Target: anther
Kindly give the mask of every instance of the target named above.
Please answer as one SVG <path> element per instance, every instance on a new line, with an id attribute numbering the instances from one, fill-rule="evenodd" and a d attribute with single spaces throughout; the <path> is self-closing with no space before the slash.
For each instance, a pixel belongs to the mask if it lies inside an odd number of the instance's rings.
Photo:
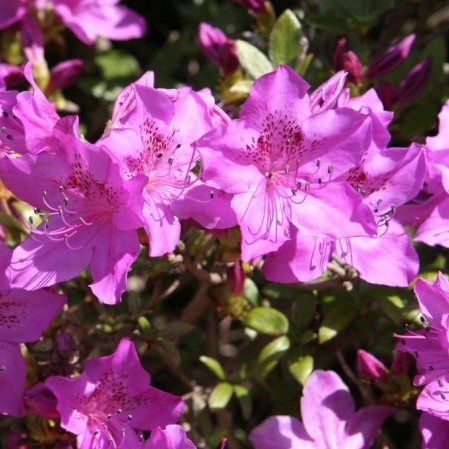
<path id="1" fill-rule="evenodd" d="M 322 179 L 320 178 L 318 178 L 317 182 L 319 183 L 317 184 L 322 184 Z"/>
<path id="2" fill-rule="evenodd" d="M 116 413 L 118 414 L 122 413 L 122 409 L 118 408 L 120 409 L 117 409 Z"/>
<path id="3" fill-rule="evenodd" d="M 290 166 L 288 164 L 285 168 L 285 174 L 289 174 L 290 170 Z"/>
<path id="4" fill-rule="evenodd" d="M 321 160 L 319 159 L 317 159 L 316 164 L 317 168 L 320 168 L 321 164 Z"/>
<path id="5" fill-rule="evenodd" d="M 173 164 L 174 160 L 173 158 L 169 158 L 168 160 L 168 164 L 171 165 Z"/>
<path id="6" fill-rule="evenodd" d="M 210 194 L 210 198 L 213 199 L 214 197 L 214 191 L 211 191 Z"/>
<path id="7" fill-rule="evenodd" d="M 59 188 L 59 190 L 61 193 L 64 192 L 65 189 L 64 186 L 60 185 Z"/>
<path id="8" fill-rule="evenodd" d="M 163 155 L 163 153 L 159 153 L 155 156 L 158 158 L 161 158 Z"/>
<path id="9" fill-rule="evenodd" d="M 437 381 L 439 386 L 442 388 L 444 384 L 441 378 L 440 377 Z"/>
<path id="10" fill-rule="evenodd" d="M 6 137 L 8 140 L 13 140 L 13 136 L 9 134 L 7 134 Z"/>
<path id="11" fill-rule="evenodd" d="M 112 418 L 112 414 L 109 413 L 107 416 L 107 419 L 111 419 Z"/>
<path id="12" fill-rule="evenodd" d="M 334 169 L 333 165 L 328 165 L 327 170 L 328 174 L 330 175 L 332 174 Z"/>
<path id="13" fill-rule="evenodd" d="M 179 144 L 176 145 L 176 149 L 178 149 L 183 145 L 179 143 Z"/>
<path id="14" fill-rule="evenodd" d="M 133 419 L 131 418 L 133 418 L 131 414 L 130 413 L 127 417 L 127 418 L 129 421 Z"/>
<path id="15" fill-rule="evenodd" d="M 307 182 L 305 185 L 305 192 L 309 192 L 308 191 L 310 188 L 310 183 Z"/>
<path id="16" fill-rule="evenodd" d="M 100 432 L 99 430 L 95 430 L 93 433 L 94 436 L 98 436 Z"/>
<path id="17" fill-rule="evenodd" d="M 9 115 L 7 111 L 3 111 L 3 115 L 6 119 Z"/>
<path id="18" fill-rule="evenodd" d="M 443 400 L 446 400 L 446 396 L 442 393 L 440 395 Z"/>

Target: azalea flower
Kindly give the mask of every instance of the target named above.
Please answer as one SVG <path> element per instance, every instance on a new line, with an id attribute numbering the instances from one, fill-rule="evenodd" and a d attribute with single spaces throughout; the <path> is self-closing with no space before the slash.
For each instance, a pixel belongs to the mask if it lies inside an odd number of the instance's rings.
<path id="1" fill-rule="evenodd" d="M 27 80 L 33 88 L 33 92 L 26 91 L 22 92 L 10 91 L 0 92 L 0 139 L 6 148 L 20 154 L 28 153 L 33 154 L 37 154 L 46 151 L 50 151 L 55 145 L 53 133 L 53 129 L 57 122 L 60 118 L 56 111 L 55 106 L 46 98 L 44 94 L 34 81 L 32 73 L 32 67 L 29 62 L 24 69 L 24 74 Z"/>
<path id="2" fill-rule="evenodd" d="M 180 425 L 171 424 L 166 426 L 164 429 L 158 428 L 152 431 L 149 439 L 145 443 L 142 449 L 196 449 L 195 445 L 189 440 L 185 431 Z"/>
<path id="3" fill-rule="evenodd" d="M 242 259 L 247 262 L 255 258 L 277 250 L 287 241 L 291 239 L 291 227 L 297 229 L 304 236 L 324 236 L 334 238 L 351 235 L 365 235 L 373 232 L 374 220 L 368 208 L 362 204 L 360 196 L 343 180 L 338 182 L 333 181 L 354 166 L 370 144 L 370 130 L 363 126 L 367 116 L 345 107 L 324 111 L 312 114 L 310 100 L 307 94 L 308 84 L 287 66 L 279 66 L 277 70 L 263 76 L 254 82 L 250 95 L 242 107 L 239 118 L 207 134 L 196 143 L 204 162 L 203 178 L 208 185 L 234 195 L 231 205 L 236 213 L 242 232 Z"/>
<path id="4" fill-rule="evenodd" d="M 61 427 L 76 435 L 79 449 L 105 448 L 135 449 L 141 445 L 136 430 L 154 430 L 176 422 L 183 408 L 183 401 L 179 398 L 150 386 L 150 377 L 140 364 L 134 344 L 129 339 L 123 338 L 112 355 L 88 360 L 85 364 L 84 371 L 80 376 L 73 378 L 66 378 L 59 376 L 51 376 L 44 382 L 57 398 L 57 409 L 61 417 Z"/>
<path id="5" fill-rule="evenodd" d="M 23 398 L 25 389 L 26 367 L 20 349 L 20 343 L 36 341 L 40 338 L 41 334 L 47 327 L 56 314 L 62 307 L 66 300 L 64 296 L 42 290 L 31 292 L 18 288 L 11 287 L 9 279 L 9 265 L 11 258 L 11 250 L 1 243 L 0 248 L 0 389 L 0 414 L 20 416 L 24 414 Z"/>
<path id="6" fill-rule="evenodd" d="M 140 252 L 140 247 L 136 231 L 142 224 L 141 210 L 143 206 L 142 190 L 147 178 L 139 177 L 126 181 L 121 177 L 118 165 L 111 160 L 107 153 L 96 146 L 80 140 L 77 135 L 78 122 L 76 117 L 65 117 L 54 126 L 54 146 L 52 151 L 35 156 L 27 154 L 18 158 L 3 157 L 0 161 L 0 174 L 5 185 L 19 198 L 36 207 L 35 213 L 43 222 L 37 227 L 30 223 L 31 235 L 14 251 L 11 263 L 13 285 L 32 290 L 71 279 L 90 265 L 93 282 L 91 288 L 101 301 L 110 304 L 119 302 L 122 294 L 126 289 L 126 275 L 130 266 Z"/>
<path id="7" fill-rule="evenodd" d="M 419 426 L 423 442 L 422 443 L 421 449 L 443 449 L 447 446 L 447 442 L 449 438 L 449 422 L 434 416 L 428 413 L 423 412 L 420 417 L 419 422 Z"/>
<path id="8" fill-rule="evenodd" d="M 370 448 L 383 421 L 395 410 L 388 406 L 378 406 L 366 407 L 356 412 L 353 399 L 347 387 L 335 372 L 317 370 L 310 377 L 305 387 L 301 401 L 301 410 L 302 422 L 291 416 L 272 416 L 267 419 L 250 433 L 249 438 L 256 449 L 290 449 L 297 446 L 303 449 L 366 449 Z"/>
<path id="9" fill-rule="evenodd" d="M 442 273 L 439 273 L 436 281 L 432 283 L 421 278 L 416 281 L 415 290 L 422 316 L 423 328 L 403 335 L 396 335 L 400 340 L 397 349 L 408 352 L 415 356 L 417 362 L 418 374 L 414 380 L 415 385 L 424 385 L 429 383 L 442 376 L 449 375 L 449 361 L 448 357 L 449 345 L 448 335 L 449 327 L 449 281 L 444 277 Z"/>
<path id="10" fill-rule="evenodd" d="M 144 226 L 150 239 L 150 256 L 160 256 L 174 250 L 180 236 L 180 223 L 171 208 L 171 204 L 186 194 L 185 189 L 193 184 L 198 176 L 191 169 L 200 167 L 196 163 L 199 158 L 192 144 L 203 135 L 217 126 L 217 120 L 224 121 L 224 115 L 217 115 L 217 109 L 210 92 L 194 92 L 191 88 L 185 87 L 169 90 L 152 88 L 140 83 L 133 85 L 134 94 L 127 92 L 124 102 L 123 116 L 116 117 L 113 128 L 97 143 L 103 146 L 120 165 L 124 178 L 131 178 L 143 174 L 148 180 L 144 189 L 143 196 L 145 201 L 143 212 L 145 219 Z M 187 117 L 195 117 L 195 120 L 188 120 Z"/>

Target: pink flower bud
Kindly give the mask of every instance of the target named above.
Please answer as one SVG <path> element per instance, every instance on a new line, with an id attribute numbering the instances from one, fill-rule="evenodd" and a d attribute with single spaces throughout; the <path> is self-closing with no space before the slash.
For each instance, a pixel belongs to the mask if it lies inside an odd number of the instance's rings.
<path id="1" fill-rule="evenodd" d="M 226 75 L 231 75 L 238 69 L 240 64 L 238 59 L 234 41 L 230 39 L 219 29 L 207 23 L 201 22 L 199 29 L 199 40 L 203 51 L 212 63 L 221 68 Z"/>
<path id="2" fill-rule="evenodd" d="M 385 365 L 373 355 L 363 350 L 358 350 L 357 355 L 357 364 L 359 372 L 364 376 L 372 380 L 376 381 L 385 378 L 387 371 Z"/>
<path id="3" fill-rule="evenodd" d="M 394 45 L 388 48 L 388 50 L 376 58 L 369 64 L 366 77 L 372 80 L 383 76 L 390 72 L 402 64 L 402 63 L 408 56 L 415 38 L 415 34 L 410 34 Z"/>
<path id="4" fill-rule="evenodd" d="M 57 401 L 55 396 L 42 382 L 26 390 L 24 397 L 24 403 L 28 412 L 40 415 L 48 419 L 58 418 L 59 414 L 56 407 Z"/>
<path id="5" fill-rule="evenodd" d="M 334 67 L 336 71 L 343 70 L 348 72 L 348 76 L 347 81 L 356 85 L 359 84 L 362 78 L 362 65 L 358 57 L 355 52 L 351 51 L 348 46 L 345 38 L 342 38 L 337 41 L 337 44 L 333 56 Z"/>
<path id="6" fill-rule="evenodd" d="M 399 87 L 399 95 L 398 104 L 400 107 L 404 107 L 418 96 L 426 86 L 429 79 L 431 68 L 431 58 L 429 57 L 414 66 L 409 72 L 405 78 L 401 83 Z"/>
<path id="7" fill-rule="evenodd" d="M 252 11 L 257 14 L 266 14 L 268 13 L 268 9 L 266 5 L 264 0 L 233 0 L 237 3 L 245 7 L 249 10 Z"/>
<path id="8" fill-rule="evenodd" d="M 63 89 L 68 87 L 72 85 L 79 79 L 83 65 L 83 61 L 78 59 L 71 59 L 58 64 L 51 69 L 50 74 L 50 80 L 47 89 L 48 92 L 52 92 L 59 89 Z"/>
<path id="9" fill-rule="evenodd" d="M 25 82 L 25 77 L 22 69 L 16 66 L 8 64 L 0 64 L 0 87 L 8 89 L 13 89 L 17 87 L 21 84 Z"/>
<path id="10" fill-rule="evenodd" d="M 242 269 L 240 262 L 236 262 L 232 268 L 228 272 L 230 284 L 232 292 L 235 296 L 243 296 L 243 287 L 245 279 L 245 275 Z"/>
<path id="11" fill-rule="evenodd" d="M 384 106 L 388 110 L 392 110 L 395 104 L 397 103 L 399 95 L 399 88 L 390 82 L 384 81 L 379 84 L 375 89 Z"/>
<path id="12" fill-rule="evenodd" d="M 391 373 L 398 376 L 404 376 L 408 371 L 413 361 L 413 357 L 408 353 L 400 351 L 395 351 L 393 357 L 392 363 L 390 369 Z"/>

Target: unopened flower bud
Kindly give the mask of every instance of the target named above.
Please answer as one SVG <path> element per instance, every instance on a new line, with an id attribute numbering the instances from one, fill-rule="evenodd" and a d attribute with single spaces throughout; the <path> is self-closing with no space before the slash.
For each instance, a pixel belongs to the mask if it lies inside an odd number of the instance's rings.
<path id="1" fill-rule="evenodd" d="M 266 14 L 268 13 L 268 9 L 264 0 L 233 0 L 237 3 L 245 7 L 249 10 L 257 14 Z"/>
<path id="2" fill-rule="evenodd" d="M 237 54 L 234 41 L 230 39 L 219 29 L 207 23 L 203 22 L 200 24 L 198 37 L 203 51 L 212 63 L 221 68 L 225 75 L 232 75 L 239 67 L 240 63 Z"/>
<path id="3" fill-rule="evenodd" d="M 410 34 L 394 45 L 388 48 L 388 50 L 376 58 L 369 64 L 366 77 L 372 80 L 379 78 L 389 73 L 401 65 L 408 56 L 415 38 L 415 34 Z"/>
<path id="4" fill-rule="evenodd" d="M 400 351 L 395 351 L 393 357 L 392 363 L 390 369 L 391 373 L 398 376 L 404 376 L 408 371 L 413 361 L 413 357 L 408 353 Z"/>
<path id="5" fill-rule="evenodd" d="M 51 69 L 50 74 L 50 79 L 49 83 L 47 87 L 47 92 L 49 93 L 59 89 L 64 89 L 76 83 L 80 76 L 83 65 L 83 61 L 78 59 L 71 59 L 58 64 Z"/>
<path id="6" fill-rule="evenodd" d="M 342 38 L 337 41 L 337 44 L 333 56 L 334 67 L 336 71 L 343 70 L 348 73 L 347 81 L 356 85 L 359 84 L 362 78 L 362 73 L 363 69 L 360 60 L 356 54 L 356 53 L 349 49 L 347 42 L 345 38 Z"/>
<path id="7" fill-rule="evenodd" d="M 379 85 L 375 87 L 375 89 L 384 106 L 388 110 L 392 110 L 394 106 L 397 102 L 399 97 L 399 88 L 393 84 L 387 81 L 382 81 Z"/>
<path id="8" fill-rule="evenodd" d="M 373 355 L 363 350 L 359 350 L 357 353 L 357 364 L 359 372 L 364 376 L 370 379 L 375 381 L 383 379 L 387 375 L 387 370 L 384 364 Z"/>
<path id="9" fill-rule="evenodd" d="M 431 58 L 426 58 L 426 59 L 415 65 L 409 72 L 405 78 L 401 83 L 399 87 L 398 100 L 398 104 L 400 107 L 404 107 L 418 96 L 426 86 L 429 79 L 431 68 Z"/>
<path id="10" fill-rule="evenodd" d="M 28 412 L 40 415 L 48 419 L 58 418 L 59 414 L 56 407 L 57 401 L 55 396 L 42 382 L 26 390 L 24 397 L 24 403 Z"/>

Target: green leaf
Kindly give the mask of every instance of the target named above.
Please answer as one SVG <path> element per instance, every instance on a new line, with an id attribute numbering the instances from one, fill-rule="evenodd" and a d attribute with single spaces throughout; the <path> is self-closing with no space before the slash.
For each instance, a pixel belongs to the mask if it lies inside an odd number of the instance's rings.
<path id="1" fill-rule="evenodd" d="M 357 310 L 353 303 L 338 298 L 332 305 L 325 314 L 324 319 L 318 333 L 318 339 L 320 344 L 327 342 L 333 338 L 352 321 L 356 314 Z"/>
<path id="2" fill-rule="evenodd" d="M 259 291 L 257 286 L 253 280 L 247 277 L 244 281 L 243 290 L 244 295 L 247 300 L 254 306 L 260 305 L 259 304 Z"/>
<path id="3" fill-rule="evenodd" d="M 248 420 L 251 415 L 252 411 L 252 403 L 249 391 L 249 389 L 243 386 L 239 385 L 234 385 L 234 392 L 240 404 L 244 418 Z"/>
<path id="4" fill-rule="evenodd" d="M 269 42 L 269 56 L 274 65 L 286 64 L 294 67 L 296 64 L 300 49 L 301 24 L 295 14 L 290 9 L 286 9 L 276 22 L 270 35 Z"/>
<path id="5" fill-rule="evenodd" d="M 256 47 L 242 40 L 236 40 L 236 46 L 238 57 L 243 68 L 250 74 L 253 79 L 256 79 L 265 74 L 273 70 L 273 65 L 265 55 Z"/>
<path id="6" fill-rule="evenodd" d="M 286 336 L 282 336 L 277 338 L 265 346 L 260 353 L 257 360 L 256 367 L 256 375 L 259 380 L 263 380 L 276 366 L 285 353 L 290 347 L 290 339 Z"/>
<path id="7" fill-rule="evenodd" d="M 292 375 L 300 384 L 304 386 L 313 370 L 314 364 L 314 358 L 310 355 L 304 355 L 291 362 L 289 365 L 289 370 Z"/>
<path id="8" fill-rule="evenodd" d="M 298 292 L 296 301 L 293 303 L 291 323 L 293 328 L 296 332 L 300 333 L 307 330 L 315 315 L 317 311 L 317 299 L 312 293 L 308 292 Z"/>
<path id="9" fill-rule="evenodd" d="M 287 318 L 284 314 L 277 310 L 269 307 L 259 307 L 250 311 L 246 316 L 244 320 L 245 325 L 263 334 L 276 335 L 287 334 L 289 327 L 289 323 Z"/>
<path id="10" fill-rule="evenodd" d="M 221 382 L 213 389 L 210 396 L 209 395 L 208 404 L 211 410 L 214 411 L 222 409 L 227 405 L 233 395 L 234 389 L 232 385 L 226 382 Z"/>
<path id="11" fill-rule="evenodd" d="M 225 372 L 222 366 L 218 361 L 213 358 L 206 356 L 200 356 L 199 360 L 211 370 L 219 379 L 224 380 L 225 380 L 226 376 Z"/>
<path id="12" fill-rule="evenodd" d="M 149 321 L 146 317 L 142 315 L 143 316 L 139 316 L 137 322 L 138 320 L 138 325 L 141 331 L 145 333 L 151 329 L 151 325 Z"/>
<path id="13" fill-rule="evenodd" d="M 140 67 L 136 58 L 130 54 L 126 52 L 118 50 L 113 50 L 96 56 L 95 61 L 101 68 L 103 73 L 102 79 L 109 80 L 116 79 L 120 79 L 132 77 L 137 77 L 135 76 L 141 72 Z"/>

